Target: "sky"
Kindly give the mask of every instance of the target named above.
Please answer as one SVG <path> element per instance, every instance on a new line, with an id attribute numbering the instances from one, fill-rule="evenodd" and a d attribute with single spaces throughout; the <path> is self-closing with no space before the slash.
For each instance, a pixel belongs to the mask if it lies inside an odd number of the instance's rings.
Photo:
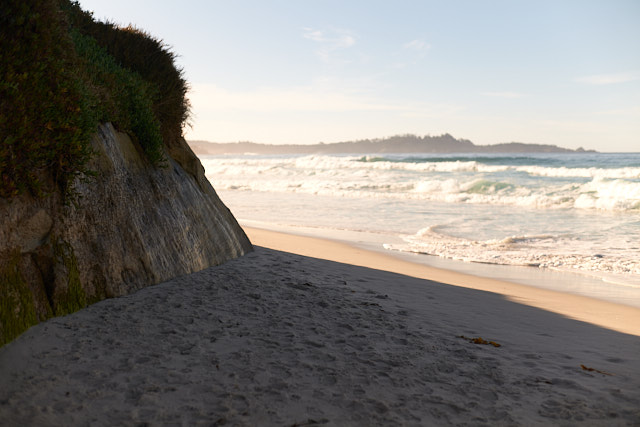
<path id="1" fill-rule="evenodd" d="M 620 152 L 640 150 L 640 0 L 435 1 L 379 0 L 80 0 L 80 5 L 97 19 L 124 25 L 133 24 L 165 42 L 179 56 L 177 61 L 191 87 L 192 120 L 185 130 L 186 139 L 220 142 L 249 141 L 272 144 L 310 144 L 385 137 L 402 134 L 440 135 L 445 133 L 480 144 L 521 142 Z"/>

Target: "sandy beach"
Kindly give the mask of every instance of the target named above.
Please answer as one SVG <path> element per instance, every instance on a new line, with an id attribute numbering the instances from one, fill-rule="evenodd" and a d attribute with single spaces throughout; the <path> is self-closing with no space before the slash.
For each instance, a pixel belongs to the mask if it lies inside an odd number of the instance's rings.
<path id="1" fill-rule="evenodd" d="M 0 424 L 31 426 L 88 425 L 374 426 L 519 425 L 527 426 L 566 425 L 624 426 L 640 424 L 640 310 L 631 307 L 435 269 L 331 241 L 247 228 L 256 250 L 244 257 L 119 298 L 102 301 L 74 314 L 42 323 L 0 349 Z"/>

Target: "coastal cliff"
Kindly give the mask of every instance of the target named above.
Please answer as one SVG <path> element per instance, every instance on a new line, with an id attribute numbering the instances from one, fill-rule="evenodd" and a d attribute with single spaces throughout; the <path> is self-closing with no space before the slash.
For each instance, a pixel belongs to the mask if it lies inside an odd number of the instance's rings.
<path id="1" fill-rule="evenodd" d="M 7 342 L 31 325 L 55 315 L 63 315 L 103 299 L 128 294 L 141 288 L 222 263 L 250 251 L 252 247 L 247 237 L 204 176 L 201 164 L 185 143 L 168 150 L 166 167 L 155 167 L 148 160 L 139 145 L 107 123 L 100 126 L 91 143 L 95 153 L 88 166 L 97 173 L 98 179 L 79 179 L 75 182 L 76 202 L 66 206 L 62 192 L 54 192 L 45 198 L 24 194 L 9 200 L 0 198 L 0 269 L 2 273 L 0 319 L 0 344 Z"/>
<path id="2" fill-rule="evenodd" d="M 175 63 L 175 54 L 160 40 L 132 26 L 121 28 L 111 23 L 97 21 L 73 0 L 26 0 L 7 3 L 0 8 L 0 347 L 33 325 L 50 317 L 68 314 L 103 299 L 128 294 L 142 288 L 228 261 L 251 250 L 251 243 L 205 177 L 201 163 L 183 138 L 183 129 L 189 118 L 188 84 Z"/>

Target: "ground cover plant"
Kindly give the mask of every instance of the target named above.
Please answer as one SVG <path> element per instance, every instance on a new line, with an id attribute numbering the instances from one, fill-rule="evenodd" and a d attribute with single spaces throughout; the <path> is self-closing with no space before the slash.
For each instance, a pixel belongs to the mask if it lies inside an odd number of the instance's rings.
<path id="1" fill-rule="evenodd" d="M 164 146 L 182 137 L 182 130 L 189 117 L 189 105 L 186 95 L 188 87 L 181 70 L 175 66 L 175 55 L 165 44 L 146 33 L 131 27 L 121 28 L 113 24 L 95 21 L 91 13 L 82 10 L 77 2 L 66 0 L 9 0 L 0 5 L 0 197 L 9 198 L 25 192 L 37 195 L 47 194 L 58 186 L 68 195 L 72 193 L 72 184 L 76 177 L 92 175 L 86 164 L 92 155 L 90 141 L 101 122 L 111 122 L 121 131 L 127 132 L 143 149 L 152 164 L 159 166 L 164 162 Z"/>

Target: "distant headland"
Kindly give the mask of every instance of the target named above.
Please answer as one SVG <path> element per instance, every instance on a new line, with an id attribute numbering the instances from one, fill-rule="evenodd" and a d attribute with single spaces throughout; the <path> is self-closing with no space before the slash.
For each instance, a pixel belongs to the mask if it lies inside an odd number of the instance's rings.
<path id="1" fill-rule="evenodd" d="M 457 139 L 449 134 L 437 136 L 419 136 L 411 134 L 407 134 L 378 139 L 370 139 L 332 143 L 321 143 L 308 145 L 296 144 L 274 145 L 249 142 L 219 143 L 198 140 L 187 141 L 196 154 L 206 155 L 251 153 L 260 154 L 354 154 L 381 153 L 573 153 L 596 152 L 579 148 L 575 150 L 559 147 L 554 145 L 532 144 L 514 142 L 489 145 L 476 145 L 467 139 Z"/>

